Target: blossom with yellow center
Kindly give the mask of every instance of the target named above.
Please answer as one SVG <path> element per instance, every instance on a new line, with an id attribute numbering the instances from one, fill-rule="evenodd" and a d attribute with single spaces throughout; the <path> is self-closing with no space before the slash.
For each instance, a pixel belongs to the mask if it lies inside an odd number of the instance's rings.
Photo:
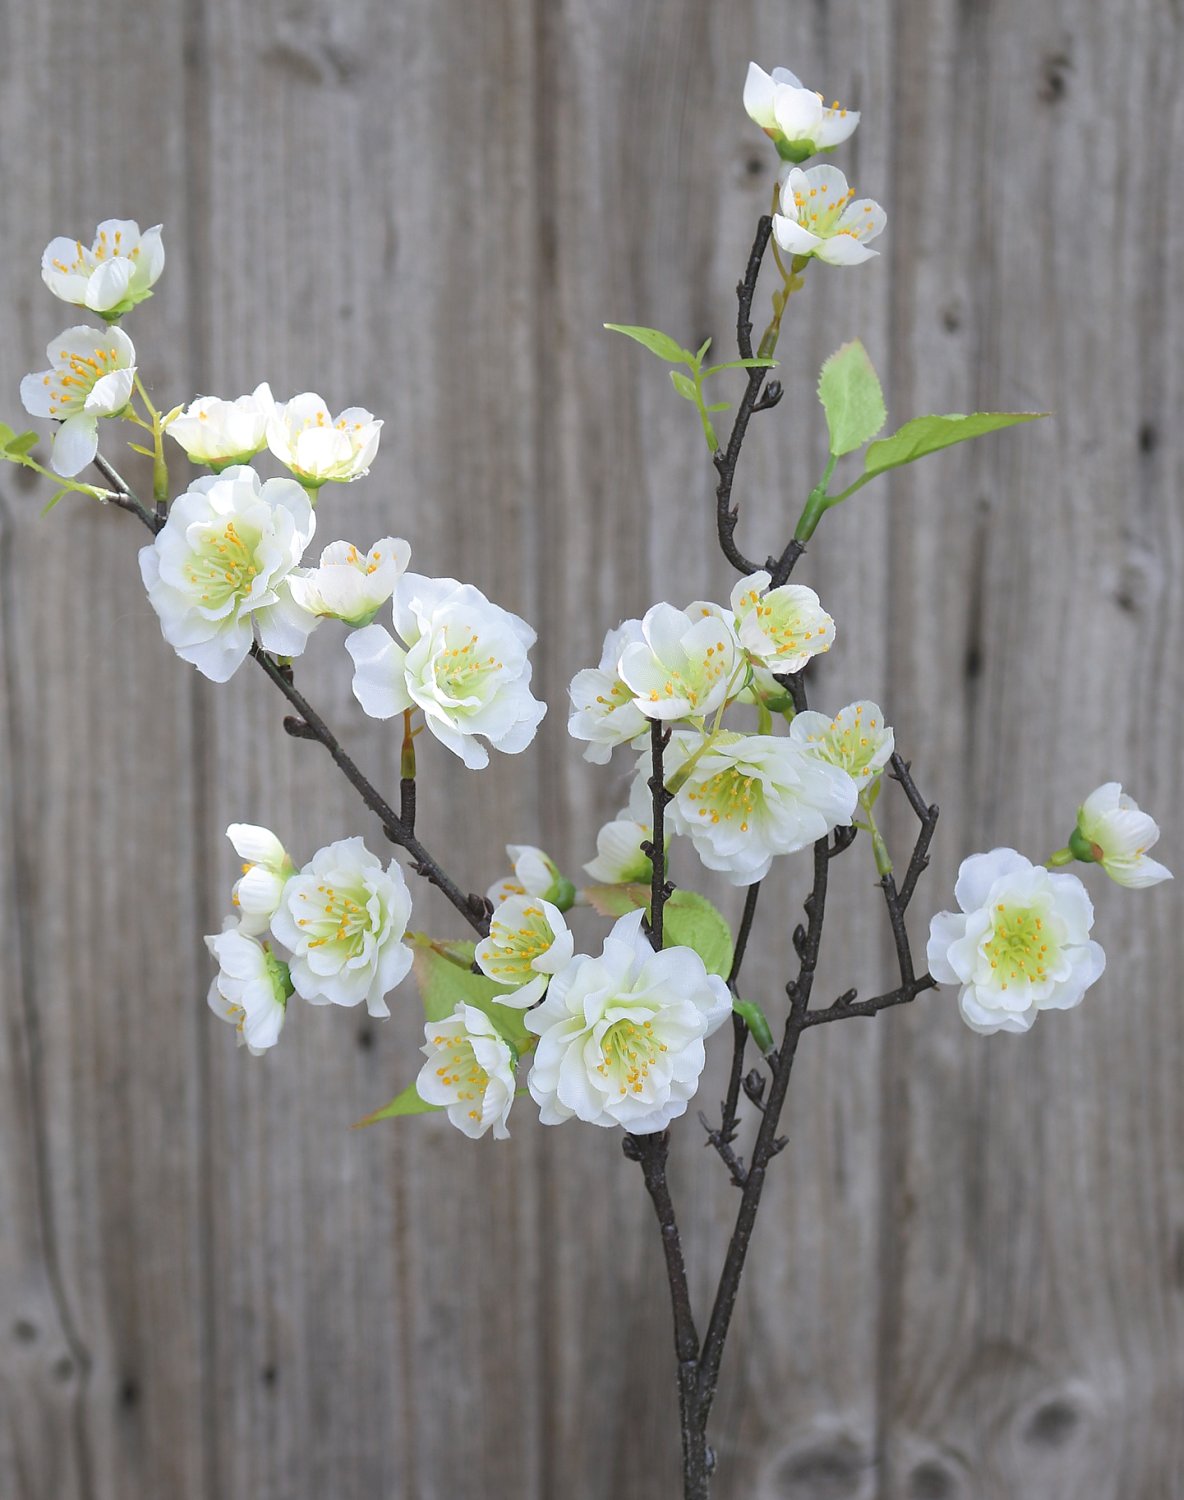
<path id="1" fill-rule="evenodd" d="M 390 598 L 399 579 L 406 572 L 412 550 L 405 540 L 388 536 L 379 540 L 366 553 L 346 541 L 331 542 L 322 552 L 318 568 L 293 575 L 291 586 L 293 598 L 302 608 L 319 617 L 335 618 L 356 627 L 366 626 Z"/>
<path id="2" fill-rule="evenodd" d="M 821 759 L 846 771 L 855 781 L 861 791 L 871 785 L 889 761 L 894 749 L 894 732 L 886 723 L 878 705 L 869 700 L 860 700 L 844 707 L 833 718 L 811 710 L 796 714 L 790 729 L 790 738 Z"/>
<path id="3" fill-rule="evenodd" d="M 90 248 L 75 239 L 57 237 L 48 244 L 42 256 L 42 278 L 49 290 L 63 301 L 98 313 L 111 322 L 152 294 L 151 289 L 163 271 L 165 260 L 160 224 L 141 233 L 137 221 L 112 219 L 100 222 Z"/>
<path id="4" fill-rule="evenodd" d="M 829 650 L 835 638 L 835 626 L 832 617 L 823 609 L 816 591 L 804 585 L 786 584 L 770 590 L 771 574 L 761 570 L 741 580 L 734 586 L 730 601 L 740 642 L 754 663 L 781 674 L 800 671 L 811 658 Z"/>
<path id="5" fill-rule="evenodd" d="M 577 955 L 553 977 L 543 1003 L 525 1015 L 525 1027 L 539 1038 L 527 1084 L 545 1126 L 576 1118 L 604 1127 L 621 1126 L 635 1134 L 658 1132 L 684 1112 L 698 1085 L 705 1059 L 704 1042 L 731 1012 L 731 998 L 724 980 L 707 972 L 699 955 L 686 946 L 654 951 L 642 930 L 642 912 L 635 911 L 615 922 L 599 957 Z"/>
<path id="6" fill-rule="evenodd" d="M 558 908 L 541 897 L 515 894 L 496 907 L 491 919 L 489 935 L 477 944 L 474 957 L 478 966 L 487 977 L 499 984 L 511 987 L 511 992 L 497 997 L 500 1003 L 524 1010 L 536 1003 L 544 994 L 551 976 L 571 959 L 574 949 L 574 940 Z"/>
<path id="7" fill-rule="evenodd" d="M 267 423 L 275 404 L 269 385 L 264 381 L 251 393 L 232 400 L 203 396 L 199 397 L 171 420 L 166 429 L 194 463 L 207 466 L 217 472 L 231 465 L 246 463 L 265 448 Z"/>
<path id="8" fill-rule="evenodd" d="M 856 784 L 844 770 L 824 762 L 787 737 L 717 733 L 701 754 L 702 737 L 682 730 L 673 735 L 663 758 L 667 784 L 679 786 L 666 814 L 673 832 L 690 838 L 704 866 L 724 874 L 731 884 L 745 886 L 765 878 L 774 857 L 795 852 L 852 820 L 857 800 Z M 648 751 L 640 757 L 634 791 L 639 804 L 651 770 Z"/>
<path id="9" fill-rule="evenodd" d="M 76 475 L 94 459 L 98 446 L 98 418 L 118 415 L 130 402 L 136 373 L 134 345 L 118 327 L 99 330 L 81 325 L 64 330 L 46 349 L 51 368 L 24 376 L 19 391 L 24 408 L 33 416 L 54 419 L 62 423 L 55 436 L 51 460 L 52 469 L 67 478 Z"/>
<path id="10" fill-rule="evenodd" d="M 1040 1010 L 1075 1007 L 1104 970 L 1106 958 L 1100 945 L 1089 939 L 1094 909 L 1079 878 L 1034 865 L 1013 849 L 1001 848 L 963 860 L 954 892 L 960 912 L 940 912 L 932 918 L 926 952 L 931 974 L 939 984 L 960 984 L 960 1010 L 969 1027 L 981 1033 L 1028 1031 Z"/>
<path id="11" fill-rule="evenodd" d="M 365 1001 L 370 1016 L 389 1016 L 385 996 L 404 978 L 412 963 L 412 949 L 402 941 L 411 912 L 411 899 L 400 867 L 393 859 L 385 870 L 359 837 L 341 839 L 318 851 L 312 860 L 286 882 L 281 903 L 272 918 L 272 933 L 291 952 L 290 967 L 294 990 L 311 1003 L 353 1006 Z"/>
<path id="12" fill-rule="evenodd" d="M 805 87 L 793 72 L 783 68 L 775 68 L 770 76 L 754 62 L 750 62 L 744 88 L 743 102 L 747 113 L 773 141 L 781 158 L 793 162 L 799 162 L 818 152 L 831 150 L 851 136 L 860 121 L 860 112 L 848 110 L 835 101 L 828 108 L 822 95 Z"/>
<path id="13" fill-rule="evenodd" d="M 377 451 L 382 421 L 363 408 L 347 408 L 334 418 L 323 399 L 315 393 L 306 392 L 272 408 L 267 421 L 267 445 L 275 457 L 309 488 L 316 488 L 328 481 L 351 482 L 367 474 Z"/>
<path id="14" fill-rule="evenodd" d="M 480 590 L 450 578 L 433 579 L 408 573 L 399 580 L 392 601 L 397 640 L 375 623 L 353 633 L 345 643 L 355 663 L 352 691 L 367 713 L 381 720 L 418 706 L 430 733 L 472 768 L 488 766 L 489 754 L 476 735 L 503 753 L 519 753 L 529 745 L 547 708 L 529 692 L 532 672 L 528 652 L 537 635 L 521 618 L 490 602 Z"/>
<path id="15" fill-rule="evenodd" d="M 139 554 L 141 574 L 164 635 L 179 655 L 214 681 L 226 681 L 246 659 L 256 635 L 263 648 L 287 656 L 300 655 L 317 620 L 293 601 L 288 581 L 315 530 L 315 517 L 306 491 L 292 479 L 276 478 L 261 482 L 254 469 L 243 465 L 198 480 L 171 505 L 165 526 Z"/>
<path id="16" fill-rule="evenodd" d="M 488 1016 L 478 1008 L 460 1003 L 449 1018 L 425 1023 L 425 1043 L 421 1050 L 428 1057 L 416 1080 L 416 1091 L 425 1102 L 444 1107 L 451 1123 L 472 1139 L 479 1138 L 491 1129 L 495 1139 L 509 1138 L 506 1122 L 515 1096 L 515 1058 L 511 1049 Z"/>
<path id="17" fill-rule="evenodd" d="M 619 813 L 616 819 L 602 826 L 597 835 L 597 856 L 584 865 L 585 872 L 595 881 L 605 884 L 648 882 L 652 876 L 652 857 L 643 850 L 642 845 L 652 840 L 651 822 L 630 816 L 630 809 L 626 808 Z M 651 795 L 647 787 L 642 789 L 648 802 Z M 668 845 L 670 835 L 665 837 Z"/>
<path id="18" fill-rule="evenodd" d="M 209 988 L 207 1002 L 217 1016 L 235 1027 L 239 1046 L 245 1045 L 253 1055 L 259 1055 L 277 1042 L 286 1017 L 287 1002 L 293 991 L 287 966 L 273 954 L 269 946 L 242 932 L 231 923 L 221 934 L 207 935 L 204 942 L 219 964 L 219 970 Z"/>
<path id="19" fill-rule="evenodd" d="M 567 727 L 573 738 L 587 741 L 583 754 L 585 761 L 606 765 L 615 746 L 633 741 L 648 730 L 648 721 L 636 704 L 632 690 L 622 681 L 618 669 L 622 653 L 627 646 L 643 641 L 641 620 L 628 619 L 605 636 L 599 668 L 585 668 L 575 675 L 568 689 L 572 708 Z"/>
<path id="20" fill-rule="evenodd" d="M 670 720 L 684 718 L 701 719 L 720 708 L 744 686 L 748 669 L 729 612 L 694 604 L 684 611 L 662 602 L 648 610 L 641 623 L 641 639 L 623 647 L 618 674 L 633 694 L 635 705 L 647 719 Z"/>
<path id="21" fill-rule="evenodd" d="M 779 193 L 779 212 L 773 216 L 773 234 L 781 250 L 796 257 L 815 257 L 833 265 L 856 265 L 879 254 L 867 245 L 886 227 L 886 215 L 882 207 L 872 199 L 855 200 L 843 173 L 833 166 L 823 165 L 807 169 L 790 167 L 782 171 Z"/>

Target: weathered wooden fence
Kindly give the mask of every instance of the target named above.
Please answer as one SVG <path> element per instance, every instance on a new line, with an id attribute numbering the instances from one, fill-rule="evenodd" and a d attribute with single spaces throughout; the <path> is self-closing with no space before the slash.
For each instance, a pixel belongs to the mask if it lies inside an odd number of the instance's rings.
<path id="1" fill-rule="evenodd" d="M 946 808 L 920 909 L 944 905 L 962 853 L 1013 841 L 1038 854 L 1061 843 L 1078 796 L 1115 775 L 1164 818 L 1166 861 L 1179 865 L 1182 710 L 1182 56 L 1179 0 L 176 0 L 7 0 L 0 63 L 2 416 L 18 417 L 17 381 L 64 322 L 36 276 L 42 245 L 114 213 L 165 222 L 169 264 L 155 299 L 130 320 L 147 378 L 164 403 L 271 382 L 371 405 L 387 422 L 374 475 L 322 502 L 327 534 L 408 536 L 423 570 L 468 578 L 539 626 L 538 678 L 553 712 L 531 752 L 473 776 L 428 744 L 420 823 L 475 887 L 494 878 L 505 840 L 540 841 L 576 868 L 623 793 L 614 772 L 587 770 L 564 731 L 565 684 L 622 614 L 731 586 L 713 543 L 709 467 L 690 414 L 646 355 L 600 330 L 609 318 L 729 341 L 733 286 L 770 187 L 771 154 L 739 107 L 747 59 L 789 63 L 866 114 L 842 165 L 890 212 L 882 259 L 860 272 L 814 271 L 780 351 L 791 395 L 755 427 L 737 484 L 750 551 L 784 538 L 821 462 L 812 380 L 824 355 L 858 332 L 884 374 L 892 413 L 1048 406 L 1056 420 L 927 462 L 830 517 L 803 567 L 841 623 L 817 689 L 833 705 L 861 692 L 885 702 L 924 789 Z M 220 830 L 240 817 L 270 823 L 299 851 L 349 831 L 379 837 L 317 749 L 284 737 L 279 704 L 248 671 L 216 691 L 166 648 L 137 581 L 135 520 L 70 502 L 39 520 L 42 491 L 0 474 L 0 985 L 0 1495 L 5 1500 L 665 1500 L 676 1487 L 671 1339 L 651 1209 L 614 1133 L 518 1124 L 511 1144 L 473 1146 L 437 1120 L 351 1133 L 348 1124 L 402 1085 L 419 1029 L 411 1002 L 388 1023 L 302 1007 L 277 1054 L 253 1063 L 206 1013 L 203 933 L 217 926 L 234 863 Z M 946 991 L 871 1023 L 827 1028 L 806 1040 L 716 1415 L 722 1500 L 1168 1500 L 1184 1491 L 1184 1220 L 1180 910 L 1171 890 L 1097 893 L 1111 970 L 1077 1013 L 1047 1017 L 1027 1039 L 973 1037 Z M 722 1250 L 735 1196 L 689 1123 L 680 1129 L 676 1178 L 699 1297 Z M 870 984 L 888 971 L 883 915 L 867 871 L 849 858 L 827 985 Z M 304 676 L 368 768 L 395 780 L 397 737 L 357 709 L 339 641 L 323 631 Z M 802 874 L 760 917 L 753 993 L 779 994 Z M 422 898 L 423 920 L 447 932 L 447 911 Z"/>

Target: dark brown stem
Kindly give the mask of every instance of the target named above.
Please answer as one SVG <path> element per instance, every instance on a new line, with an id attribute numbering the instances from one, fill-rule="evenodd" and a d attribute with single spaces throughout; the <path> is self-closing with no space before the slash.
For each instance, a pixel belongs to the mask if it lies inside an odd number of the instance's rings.
<path id="1" fill-rule="evenodd" d="M 648 925 L 651 943 L 655 950 L 661 950 L 663 943 L 663 916 L 665 903 L 674 888 L 666 879 L 666 862 L 664 821 L 665 807 L 673 799 L 664 782 L 663 752 L 670 737 L 670 731 L 661 720 L 653 719 L 651 723 L 651 745 L 652 767 L 649 781 L 652 811 L 652 836 L 647 846 L 652 865 L 650 913 Z"/>
<path id="2" fill-rule="evenodd" d="M 666 1175 L 669 1140 L 668 1131 L 644 1135 L 626 1135 L 623 1144 L 626 1156 L 638 1162 L 659 1223 L 672 1305 L 677 1366 L 684 1479 L 684 1500 L 708 1500 L 711 1460 L 705 1437 L 706 1411 L 702 1408 L 699 1377 L 699 1339 L 692 1308 L 678 1225 Z"/>

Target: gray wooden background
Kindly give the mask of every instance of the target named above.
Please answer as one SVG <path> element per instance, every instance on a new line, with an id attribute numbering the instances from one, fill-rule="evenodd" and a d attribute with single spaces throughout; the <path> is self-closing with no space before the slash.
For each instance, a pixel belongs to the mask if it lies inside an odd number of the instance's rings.
<path id="1" fill-rule="evenodd" d="M 115 213 L 164 222 L 169 263 L 156 297 L 128 322 L 160 404 L 272 384 L 372 406 L 387 422 L 372 478 L 324 497 L 323 535 L 405 534 L 422 570 L 466 577 L 538 625 L 537 677 L 553 711 L 532 751 L 474 775 L 426 741 L 420 826 L 471 887 L 495 878 L 505 840 L 543 842 L 575 870 L 622 796 L 615 770 L 587 769 L 564 731 L 565 684 L 622 614 L 731 587 L 712 537 L 709 467 L 693 422 L 658 366 L 600 323 L 637 320 L 728 347 L 733 295 L 774 163 L 739 103 L 748 58 L 787 64 L 866 115 L 841 165 L 889 210 L 883 258 L 859 271 L 812 270 L 780 345 L 791 395 L 755 425 L 738 480 L 744 546 L 759 555 L 786 536 L 823 457 L 812 383 L 824 355 L 859 333 L 882 371 L 894 421 L 929 410 L 1048 406 L 1057 419 L 908 470 L 828 520 L 801 569 L 841 622 L 815 700 L 881 699 L 943 820 L 916 919 L 946 903 L 959 857 L 1004 842 L 1042 857 L 1066 835 L 1077 798 L 1117 776 L 1164 822 L 1163 858 L 1180 867 L 1183 694 L 1181 15 L 1178 0 L 427 0 L 5 0 L 0 68 L 2 416 L 19 422 L 16 382 L 70 315 L 39 286 L 42 245 Z M 420 1031 L 410 987 L 389 1024 L 305 1006 L 269 1058 L 253 1062 L 206 1012 L 203 932 L 217 927 L 235 861 L 220 832 L 234 818 L 270 822 L 297 853 L 373 826 L 316 748 L 284 737 L 279 704 L 250 670 L 218 690 L 174 659 L 141 592 L 134 519 L 69 501 L 39 520 L 44 490 L 0 474 L 0 1498 L 7 1500 L 651 1500 L 674 1494 L 676 1453 L 669 1319 L 649 1206 L 614 1132 L 539 1128 L 521 1106 L 512 1143 L 471 1145 L 438 1119 L 351 1134 L 348 1124 L 407 1081 Z M 1129 894 L 1092 881 L 1111 969 L 1076 1013 L 1046 1016 L 1028 1038 L 976 1038 L 941 991 L 906 1012 L 813 1033 L 804 1045 L 714 1420 L 723 1500 L 1168 1500 L 1184 1492 L 1184 1220 L 1180 906 L 1172 888 Z M 699 1299 L 721 1255 L 736 1196 L 689 1124 L 680 1130 L 675 1179 Z M 890 956 L 868 864 L 845 860 L 822 994 L 888 976 Z M 357 709 L 340 640 L 323 630 L 301 676 L 374 775 L 394 783 L 398 737 Z M 775 1004 L 806 871 L 794 863 L 761 914 L 750 988 Z M 421 895 L 417 920 L 448 934 L 448 913 Z"/>

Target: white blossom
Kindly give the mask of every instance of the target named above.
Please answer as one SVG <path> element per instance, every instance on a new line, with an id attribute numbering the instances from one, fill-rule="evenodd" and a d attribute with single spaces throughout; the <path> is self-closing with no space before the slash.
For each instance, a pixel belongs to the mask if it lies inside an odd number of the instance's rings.
<path id="1" fill-rule="evenodd" d="M 732 1007 L 724 980 L 708 974 L 699 955 L 687 947 L 671 947 L 656 954 L 641 931 L 642 912 L 636 910 L 615 923 L 598 958 L 579 954 L 552 978 L 545 1001 L 525 1016 L 525 1026 L 540 1038 L 527 1084 L 547 1126 L 575 1117 L 600 1126 L 622 1126 L 634 1134 L 655 1133 L 684 1112 L 697 1087 L 704 1063 L 704 1040 L 725 1020 Z"/>
<path id="2" fill-rule="evenodd" d="M 779 154 L 787 160 L 799 162 L 820 151 L 830 150 L 847 139 L 859 124 L 860 114 L 841 107 L 837 101 L 827 108 L 820 94 L 805 87 L 793 73 L 783 68 L 775 68 L 770 76 L 754 62 L 750 62 L 745 84 L 743 100 L 746 112 L 776 144 Z"/>
<path id="3" fill-rule="evenodd" d="M 449 1018 L 425 1024 L 425 1045 L 421 1049 L 428 1059 L 416 1079 L 416 1091 L 424 1101 L 446 1108 L 450 1122 L 472 1139 L 479 1138 L 492 1128 L 495 1140 L 509 1138 L 506 1121 L 515 1096 L 515 1056 L 488 1016 L 478 1008 L 460 1003 Z"/>
<path id="4" fill-rule="evenodd" d="M 879 254 L 866 243 L 880 234 L 887 224 L 884 209 L 872 199 L 854 200 L 843 173 L 833 166 L 823 165 L 806 169 L 791 167 L 783 170 L 780 180 L 780 212 L 773 217 L 773 234 L 780 249 L 793 256 L 818 258 L 833 265 L 856 265 Z"/>
<path id="5" fill-rule="evenodd" d="M 852 820 L 858 798 L 856 784 L 846 772 L 819 759 L 789 738 L 724 732 L 714 736 L 708 748 L 691 761 L 703 742 L 699 735 L 683 731 L 674 733 L 664 755 L 665 783 L 678 786 L 666 814 L 673 832 L 690 838 L 702 863 L 740 887 L 764 879 L 774 857 L 796 852 Z M 651 762 L 647 751 L 639 762 L 637 785 L 649 779 Z"/>
<path id="6" fill-rule="evenodd" d="M 316 616 L 336 618 L 357 627 L 369 624 L 377 612 L 389 599 L 410 561 L 410 546 L 404 539 L 388 537 L 381 538 L 365 553 L 346 541 L 331 542 L 322 553 L 318 567 L 293 577 L 291 581 L 292 594 L 297 603 Z"/>
<path id="7" fill-rule="evenodd" d="M 355 663 L 353 692 L 367 714 L 383 720 L 412 707 L 421 708 L 428 730 L 473 769 L 488 765 L 488 750 L 474 736 L 481 736 L 502 753 L 519 753 L 529 745 L 547 708 L 530 694 L 531 665 L 527 654 L 537 635 L 521 618 L 490 602 L 480 590 L 450 578 L 433 579 L 407 573 L 399 580 L 392 598 L 397 641 L 380 625 L 373 624 L 353 633 L 345 643 Z"/>
<path id="8" fill-rule="evenodd" d="M 259 1055 L 277 1042 L 286 1016 L 286 1008 L 292 989 L 287 967 L 266 946 L 231 924 L 221 933 L 204 937 L 207 947 L 219 964 L 219 970 L 210 986 L 207 998 L 210 1009 L 218 1016 L 236 1027 L 239 1045 L 246 1045 L 253 1055 Z"/>
<path id="9" fill-rule="evenodd" d="M 1147 887 L 1174 878 L 1165 866 L 1146 856 L 1146 851 L 1156 843 L 1160 835 L 1159 827 L 1150 815 L 1142 811 L 1134 800 L 1122 791 L 1121 783 L 1109 782 L 1097 788 L 1085 801 L 1079 811 L 1077 829 L 1080 840 L 1087 846 L 1078 857 L 1088 853 L 1117 884 L 1133 888 Z"/>
<path id="10" fill-rule="evenodd" d="M 602 826 L 597 835 L 597 856 L 584 865 L 584 870 L 593 880 L 605 884 L 618 884 L 649 881 L 652 876 L 652 857 L 641 848 L 642 844 L 652 840 L 652 827 L 650 822 L 630 816 L 630 809 L 626 808 L 612 821 Z M 644 789 L 648 800 L 648 789 Z"/>
<path id="11" fill-rule="evenodd" d="M 230 400 L 206 396 L 200 396 L 169 422 L 166 430 L 193 462 L 219 471 L 231 465 L 244 464 L 265 448 L 267 423 L 275 403 L 269 385 L 265 382 L 258 385 L 252 393 Z"/>
<path id="12" fill-rule="evenodd" d="M 495 982 L 513 988 L 511 993 L 498 996 L 499 1003 L 523 1010 L 536 1003 L 544 994 L 551 976 L 571 960 L 574 949 L 574 940 L 558 908 L 540 897 L 514 894 L 499 904 L 492 915 L 489 935 L 476 945 L 475 960 L 482 973 Z"/>
<path id="13" fill-rule="evenodd" d="M 624 647 L 644 641 L 641 620 L 628 619 L 605 636 L 599 668 L 582 669 L 572 680 L 569 690 L 572 708 L 567 727 L 573 738 L 588 741 L 582 755 L 590 763 L 607 764 L 614 746 L 631 742 L 648 729 L 648 721 L 635 702 L 634 693 L 621 679 L 618 669 Z"/>
<path id="14" fill-rule="evenodd" d="M 1040 1010 L 1073 1008 L 1105 969 L 1105 955 L 1100 945 L 1088 939 L 1094 917 L 1092 904 L 1079 878 L 1069 873 L 1051 873 L 1008 847 L 972 856 L 962 862 L 954 892 L 960 912 L 940 912 L 932 918 L 927 948 L 929 971 L 939 984 L 959 984 L 961 1016 L 973 1030 L 983 1033 L 1028 1031 Z"/>
<path id="15" fill-rule="evenodd" d="M 163 270 L 165 259 L 160 224 L 141 233 L 136 220 L 108 219 L 99 224 L 92 245 L 87 249 L 81 241 L 59 236 L 51 241 L 42 255 L 42 279 L 51 292 L 65 302 L 96 312 L 110 320 L 118 317 L 148 296 Z"/>
<path id="16" fill-rule="evenodd" d="M 687 717 L 701 719 L 723 706 L 742 686 L 747 674 L 746 663 L 729 614 L 712 606 L 693 605 L 683 612 L 664 602 L 650 608 L 641 622 L 641 640 L 625 645 L 619 662 L 619 675 L 633 693 L 636 705 L 647 718 L 667 720 Z"/>
<path id="17" fill-rule="evenodd" d="M 266 931 L 280 903 L 286 882 L 294 872 L 295 866 L 275 834 L 261 826 L 233 822 L 226 830 L 227 836 L 243 863 L 242 873 L 232 890 L 232 903 L 238 916 L 238 930 L 250 935 L 258 935 Z"/>
<path id="18" fill-rule="evenodd" d="M 95 329 L 81 324 L 64 330 L 46 349 L 51 368 L 24 376 L 19 391 L 24 408 L 33 416 L 56 419 L 62 423 L 54 438 L 51 467 L 66 478 L 76 475 L 94 459 L 98 446 L 98 418 L 119 415 L 131 400 L 136 370 L 134 345 L 119 328 Z"/>
<path id="19" fill-rule="evenodd" d="M 306 392 L 272 408 L 267 423 L 267 444 L 274 456 L 307 486 L 316 487 L 328 481 L 350 482 L 367 474 L 377 451 L 382 421 L 363 408 L 347 408 L 334 419 L 322 398 L 314 393 Z"/>
<path id="20" fill-rule="evenodd" d="M 394 859 L 384 871 L 379 858 L 368 850 L 359 836 L 328 844 L 286 883 L 281 903 L 272 919 L 272 934 L 291 951 L 290 969 L 294 988 L 309 1003 L 354 1006 L 365 1000 L 370 1016 L 385 1017 L 390 1013 L 384 997 L 404 978 L 412 963 L 412 949 L 402 941 L 411 912 L 411 899 L 401 869 Z"/>
<path id="21" fill-rule="evenodd" d="M 815 591 L 804 585 L 786 584 L 770 590 L 771 574 L 762 569 L 737 583 L 732 591 L 731 604 L 738 636 L 741 644 L 755 663 L 781 674 L 799 672 L 813 656 L 829 651 L 835 636 L 834 620 L 823 608 Z"/>
<path id="22" fill-rule="evenodd" d="M 256 634 L 263 648 L 285 656 L 300 655 L 317 620 L 292 601 L 288 576 L 300 560 L 315 528 L 315 517 L 306 492 L 291 479 L 274 478 L 262 483 L 254 469 L 241 465 L 197 480 L 171 506 L 165 527 L 139 554 L 141 574 L 165 637 L 179 655 L 215 682 L 228 680 L 246 658 Z"/>
<path id="23" fill-rule="evenodd" d="M 487 897 L 495 907 L 513 896 L 530 895 L 546 899 L 564 911 L 569 910 L 574 898 L 574 887 L 561 873 L 552 859 L 542 850 L 534 846 L 512 844 L 506 846 L 506 854 L 511 866 L 512 875 L 501 878 L 488 888 Z"/>
<path id="24" fill-rule="evenodd" d="M 790 738 L 823 760 L 846 771 L 861 789 L 873 782 L 890 760 L 894 747 L 894 735 L 878 705 L 869 700 L 860 700 L 844 707 L 833 719 L 816 711 L 803 711 L 795 716 L 790 729 Z"/>

